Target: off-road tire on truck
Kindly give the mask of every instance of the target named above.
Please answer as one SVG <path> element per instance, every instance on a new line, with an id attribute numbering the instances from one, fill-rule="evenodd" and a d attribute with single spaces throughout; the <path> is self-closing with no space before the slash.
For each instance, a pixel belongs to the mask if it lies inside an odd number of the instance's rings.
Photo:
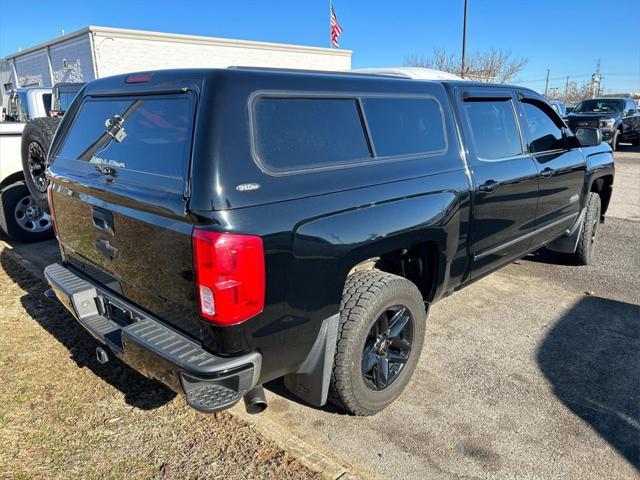
<path id="1" fill-rule="evenodd" d="M 48 212 L 47 189 L 49 183 L 44 174 L 46 168 L 47 154 L 56 130 L 60 122 L 60 118 L 50 117 L 44 117 L 40 118 L 36 118 L 28 122 L 24 129 L 22 136 L 21 150 L 23 171 L 26 184 L 32 196 L 39 207 Z"/>
<path id="2" fill-rule="evenodd" d="M 330 388 L 329 400 L 352 414 L 362 416 L 373 415 L 392 403 L 402 392 L 408 383 L 418 362 L 424 341 L 426 317 L 425 307 L 420 292 L 412 282 L 404 278 L 377 270 L 356 272 L 348 278 L 343 291 L 340 313 L 340 322 Z M 386 371 L 387 382 L 378 382 Z"/>
<path id="3" fill-rule="evenodd" d="M 581 234 L 578 240 L 577 248 L 573 258 L 578 265 L 589 265 L 592 261 L 597 229 L 601 214 L 601 201 L 600 196 L 596 193 L 590 193 L 587 200 L 587 208 L 583 223 Z"/>
<path id="4" fill-rule="evenodd" d="M 617 151 L 619 147 L 620 143 L 621 135 L 621 131 L 618 129 L 616 129 L 610 142 L 610 145 L 613 151 Z"/>
<path id="5" fill-rule="evenodd" d="M 17 182 L 3 189 L 1 193 L 2 199 L 1 206 L 6 226 L 6 233 L 12 238 L 19 241 L 29 243 L 43 241 L 53 238 L 54 233 L 51 218 L 49 214 L 41 209 L 35 202 L 28 189 L 23 182 Z"/>

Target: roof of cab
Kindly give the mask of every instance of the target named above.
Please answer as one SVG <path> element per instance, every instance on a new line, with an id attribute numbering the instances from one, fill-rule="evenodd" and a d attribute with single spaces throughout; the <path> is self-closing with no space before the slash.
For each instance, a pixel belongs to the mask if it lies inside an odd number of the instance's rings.
<path id="1" fill-rule="evenodd" d="M 539 95 L 534 91 L 523 87 L 504 84 L 494 84 L 454 79 L 435 79 L 431 80 L 395 75 L 380 71 L 324 71 L 280 68 L 235 66 L 227 68 L 214 68 L 174 69 L 134 72 L 108 77 L 88 82 L 84 91 L 84 95 L 118 94 L 154 91 L 178 91 L 186 88 L 198 90 L 204 81 L 242 76 L 253 77 L 272 77 L 294 78 L 302 76 L 311 78 L 344 79 L 372 82 L 403 82 L 407 86 L 425 82 L 434 83 L 439 83 L 453 87 L 504 88 L 516 88 L 522 91 L 527 91 Z M 140 81 L 136 79 L 148 75 L 148 79 Z M 126 82 L 128 78 L 135 79 L 130 83 Z"/>

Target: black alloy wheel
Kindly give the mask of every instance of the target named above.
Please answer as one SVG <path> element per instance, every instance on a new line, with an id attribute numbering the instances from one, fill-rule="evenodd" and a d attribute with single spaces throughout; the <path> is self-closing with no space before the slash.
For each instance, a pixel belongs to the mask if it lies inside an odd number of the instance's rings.
<path id="1" fill-rule="evenodd" d="M 28 156 L 27 160 L 29 173 L 35 187 L 40 192 L 46 194 L 48 183 L 45 175 L 46 165 L 46 155 L 42 147 L 38 141 L 32 141 L 28 147 Z"/>
<path id="2" fill-rule="evenodd" d="M 413 320 L 410 312 L 406 306 L 396 305 L 384 311 L 372 326 L 367 337 L 362 355 L 362 374 L 366 385 L 373 390 L 379 391 L 387 388 L 396 380 L 410 356 L 413 338 Z"/>

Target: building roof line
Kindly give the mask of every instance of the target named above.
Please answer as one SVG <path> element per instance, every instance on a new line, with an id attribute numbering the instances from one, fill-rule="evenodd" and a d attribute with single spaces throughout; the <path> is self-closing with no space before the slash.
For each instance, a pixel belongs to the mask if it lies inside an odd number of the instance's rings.
<path id="1" fill-rule="evenodd" d="M 0 58 L 0 61 L 4 61 L 13 60 L 18 57 L 32 53 L 36 51 L 76 37 L 80 36 L 89 32 L 92 27 L 84 27 L 84 28 L 65 34 L 48 41 L 42 42 L 33 46 L 17 52 L 7 55 L 4 57 Z"/>
<path id="2" fill-rule="evenodd" d="M 101 34 L 106 36 L 144 40 L 152 40 L 169 42 L 221 46 L 241 48 L 251 48 L 269 50 L 275 50 L 336 56 L 351 56 L 353 51 L 321 47 L 265 42 L 260 41 L 232 39 L 204 36 L 190 35 L 119 28 L 96 26 L 91 25 L 86 27 L 41 43 L 27 49 L 7 55 L 0 60 L 5 61 L 29 54 L 39 50 L 90 32 L 94 34 Z"/>

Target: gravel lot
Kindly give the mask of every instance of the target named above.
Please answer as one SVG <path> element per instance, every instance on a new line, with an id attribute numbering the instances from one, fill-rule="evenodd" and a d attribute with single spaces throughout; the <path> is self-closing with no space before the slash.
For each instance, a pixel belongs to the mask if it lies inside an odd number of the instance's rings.
<path id="1" fill-rule="evenodd" d="M 606 224 L 600 227 L 595 264 L 588 267 L 558 265 L 556 256 L 546 253 L 531 255 L 474 284 L 433 306 L 428 323 L 425 349 L 411 385 L 395 405 L 373 418 L 351 418 L 329 406 L 319 410 L 303 405 L 287 393 L 279 380 L 268 385 L 270 406 L 264 416 L 364 476 L 384 478 L 483 478 L 608 479 L 639 478 L 640 468 L 640 149 L 626 146 L 617 154 L 615 191 Z M 54 243 L 38 247 L 15 245 L 16 250 L 42 267 L 57 253 Z"/>

